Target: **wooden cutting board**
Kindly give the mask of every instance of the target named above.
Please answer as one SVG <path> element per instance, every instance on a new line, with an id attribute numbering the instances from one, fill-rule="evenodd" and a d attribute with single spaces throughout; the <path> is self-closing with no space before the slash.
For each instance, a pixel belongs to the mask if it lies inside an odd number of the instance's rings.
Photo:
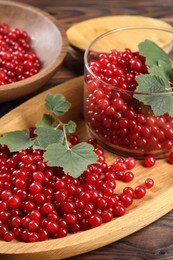
<path id="1" fill-rule="evenodd" d="M 142 161 L 138 161 L 134 170 L 135 178 L 131 183 L 125 184 L 117 181 L 117 186 L 116 191 L 120 192 L 123 187 L 127 186 L 135 187 L 136 185 L 143 184 L 146 178 L 151 177 L 155 180 L 155 185 L 152 189 L 148 190 L 146 195 L 143 199 L 137 200 L 128 208 L 127 212 L 124 216 L 113 219 L 110 223 L 103 224 L 99 227 L 89 230 L 70 235 L 64 238 L 57 239 L 34 243 L 26 243 L 13 241 L 8 243 L 6 242 L 0 241 L 0 260 L 30 260 L 34 258 L 38 260 L 53 260 L 62 259 L 73 256 L 96 249 L 118 240 L 135 232 L 143 228 L 161 217 L 171 210 L 173 209 L 173 165 L 168 164 L 165 159 L 157 161 L 155 166 L 152 168 L 145 168 Z M 27 128 L 33 126 L 36 122 L 42 118 L 42 114 L 45 112 L 44 105 L 44 98 L 47 93 L 61 93 L 65 95 L 68 101 L 72 103 L 72 109 L 64 116 L 63 121 L 71 119 L 76 121 L 78 125 L 78 130 L 77 130 L 81 140 L 87 140 L 88 134 L 85 122 L 81 118 L 81 113 L 83 110 L 83 77 L 79 77 L 57 86 L 40 94 L 29 100 L 0 119 L 1 126 L 0 130 L 0 134 L 9 131 Z M 116 155 L 106 151 L 106 158 L 108 163 L 112 163 L 117 157 Z"/>
<path id="2" fill-rule="evenodd" d="M 110 30 L 111 30 L 122 27 L 131 26 L 154 26 L 170 29 L 172 28 L 172 26 L 165 22 L 158 19 L 148 17 L 140 16 L 122 15 L 118 15 L 116 16 L 107 16 L 95 18 L 83 21 L 79 23 L 72 25 L 67 31 L 67 36 L 70 44 L 75 47 L 83 51 L 87 48 L 90 43 L 98 36 Z M 140 42 L 140 33 L 134 34 L 133 36 L 131 32 L 130 31 L 130 36 L 126 37 L 126 42 L 128 38 L 128 46 L 130 43 L 130 39 L 133 39 L 133 40 L 132 44 L 134 42 L 134 37 L 137 37 L 137 42 Z M 160 45 L 162 44 L 162 41 L 160 41 L 160 37 L 156 37 L 155 42 Z M 168 38 L 169 39 L 165 39 L 166 43 L 166 45 L 170 43 L 170 39 Z M 143 32 L 141 36 L 142 40 L 148 37 L 144 37 Z"/>

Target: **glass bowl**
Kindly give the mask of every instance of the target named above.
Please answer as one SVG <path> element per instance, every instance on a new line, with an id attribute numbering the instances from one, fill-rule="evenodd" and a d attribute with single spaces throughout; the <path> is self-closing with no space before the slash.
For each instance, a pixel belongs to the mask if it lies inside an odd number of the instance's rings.
<path id="1" fill-rule="evenodd" d="M 156 71 L 154 65 L 149 66 L 149 61 L 156 53 L 153 51 L 151 43 L 160 47 L 167 54 L 171 64 L 173 57 L 173 30 L 164 28 L 139 26 L 137 27 L 131 27 L 119 28 L 105 33 L 96 38 L 88 47 L 85 52 L 84 59 L 85 64 L 84 75 L 84 101 L 85 117 L 90 134 L 105 148 L 116 154 L 124 156 L 133 156 L 140 159 L 144 158 L 148 154 L 152 154 L 157 158 L 165 158 L 173 149 L 173 78 L 170 65 L 170 75 L 168 80 L 169 88 L 165 87 L 164 77 L 160 71 Z M 144 85 L 141 92 L 139 77 L 148 74 L 152 72 L 158 81 L 152 81 L 142 82 Z M 143 54 L 139 53 L 139 44 L 147 41 L 149 44 L 147 48 L 147 59 Z M 167 61 L 163 64 L 160 60 L 162 55 L 159 55 L 159 61 L 157 67 L 164 65 L 166 68 Z"/>

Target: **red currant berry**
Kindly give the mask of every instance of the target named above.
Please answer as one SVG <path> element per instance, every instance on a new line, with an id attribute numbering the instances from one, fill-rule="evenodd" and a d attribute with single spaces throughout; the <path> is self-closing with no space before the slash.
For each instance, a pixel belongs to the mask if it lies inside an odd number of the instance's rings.
<path id="1" fill-rule="evenodd" d="M 121 198 L 120 198 L 124 206 L 125 207 L 126 207 L 130 206 L 133 202 L 133 197 L 128 195 L 122 195 Z"/>
<path id="2" fill-rule="evenodd" d="M 113 210 L 113 213 L 115 217 L 119 217 L 125 214 L 125 207 L 123 206 L 118 206 L 120 205 L 116 206 Z"/>
<path id="3" fill-rule="evenodd" d="M 69 137 L 69 142 L 72 144 L 70 145 L 75 145 L 79 143 L 79 139 L 77 135 L 71 134 Z"/>
<path id="4" fill-rule="evenodd" d="M 153 155 L 147 155 L 144 160 L 144 165 L 147 167 L 151 167 L 155 165 L 156 161 L 156 160 Z"/>
<path id="5" fill-rule="evenodd" d="M 150 178 L 148 178 L 145 180 L 145 184 L 146 188 L 150 188 L 154 186 L 154 180 Z"/>
<path id="6" fill-rule="evenodd" d="M 10 196 L 7 203 L 9 207 L 14 208 L 18 208 L 20 206 L 21 202 L 21 200 L 19 196 L 17 195 L 13 195 L 11 196 Z"/>
<path id="7" fill-rule="evenodd" d="M 137 186 L 134 190 L 134 194 L 135 198 L 138 198 L 139 199 L 145 196 L 146 192 L 146 190 L 144 186 Z"/>
<path id="8" fill-rule="evenodd" d="M 13 240 L 14 239 L 14 235 L 13 232 L 9 231 L 6 231 L 4 234 L 4 241 L 8 242 Z"/>
<path id="9" fill-rule="evenodd" d="M 127 169 L 129 170 L 133 169 L 136 165 L 136 160 L 132 157 L 128 157 L 130 158 L 125 159 L 125 164 Z"/>
<path id="10" fill-rule="evenodd" d="M 134 174 L 131 172 L 127 172 L 123 175 L 122 180 L 125 182 L 129 182 L 133 180 L 134 178 Z"/>
<path id="11" fill-rule="evenodd" d="M 89 219 L 89 223 L 93 226 L 91 227 L 96 227 L 101 225 L 102 223 L 102 217 L 98 214 L 93 214 Z"/>

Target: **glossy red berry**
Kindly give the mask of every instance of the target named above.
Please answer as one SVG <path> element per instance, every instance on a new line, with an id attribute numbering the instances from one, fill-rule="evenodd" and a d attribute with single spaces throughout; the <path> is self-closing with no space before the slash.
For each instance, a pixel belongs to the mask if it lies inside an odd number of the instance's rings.
<path id="1" fill-rule="evenodd" d="M 13 232 L 9 231 L 6 231 L 4 234 L 4 238 L 3 236 L 4 240 L 4 241 L 8 242 L 13 240 L 14 239 L 14 235 Z"/>
<path id="2" fill-rule="evenodd" d="M 119 206 L 117 206 L 113 209 L 113 213 L 115 217 L 123 216 L 125 213 L 125 207 L 123 206 L 117 205 Z"/>
<path id="3" fill-rule="evenodd" d="M 94 214 L 90 217 L 89 222 L 92 226 L 92 227 L 96 227 L 101 225 L 102 223 L 102 217 L 98 214 Z"/>
<path id="4" fill-rule="evenodd" d="M 31 193 L 33 194 L 37 194 L 42 192 L 42 185 L 39 181 L 35 181 L 30 185 L 30 189 L 29 187 Z"/>
<path id="5" fill-rule="evenodd" d="M 154 180 L 150 178 L 148 178 L 145 180 L 145 184 L 146 188 L 150 188 L 154 186 Z"/>
<path id="6" fill-rule="evenodd" d="M 18 208 L 20 206 L 21 202 L 21 200 L 19 196 L 17 195 L 13 195 L 9 197 L 7 204 L 8 206 L 14 209 L 14 208 Z"/>
<path id="7" fill-rule="evenodd" d="M 133 196 L 134 192 L 133 188 L 129 187 L 125 187 L 123 190 L 123 193 L 124 195 Z"/>
<path id="8" fill-rule="evenodd" d="M 72 133 L 69 137 L 69 143 L 70 141 L 71 145 L 75 145 L 79 143 L 79 139 L 77 135 L 73 134 Z"/>
<path id="9" fill-rule="evenodd" d="M 155 157 L 152 155 L 147 155 L 144 160 L 144 165 L 147 167 L 151 167 L 155 165 L 156 161 Z"/>
<path id="10" fill-rule="evenodd" d="M 126 172 L 122 177 L 122 180 L 125 182 L 129 182 L 133 180 L 134 178 L 134 174 L 133 173 L 129 171 L 130 172 Z"/>
<path id="11" fill-rule="evenodd" d="M 122 198 L 120 198 L 124 206 L 125 207 L 129 207 L 133 202 L 133 196 L 127 195 L 125 194 L 120 197 Z"/>
<path id="12" fill-rule="evenodd" d="M 132 169 L 136 166 L 136 162 L 135 158 L 132 157 L 128 157 L 130 158 L 125 159 L 125 163 L 127 170 L 131 170 Z"/>
<path id="13" fill-rule="evenodd" d="M 146 190 L 144 186 L 139 186 L 141 185 L 137 186 L 134 190 L 134 197 L 139 199 L 145 196 L 146 192 Z"/>
<path id="14" fill-rule="evenodd" d="M 127 169 L 126 166 L 126 165 L 124 160 L 120 158 L 121 159 L 118 159 L 114 162 L 113 167 L 115 171 L 125 171 Z"/>
<path id="15" fill-rule="evenodd" d="M 93 145 L 94 148 L 96 148 L 98 144 L 97 140 L 94 138 L 89 138 L 87 142 L 92 145 Z"/>

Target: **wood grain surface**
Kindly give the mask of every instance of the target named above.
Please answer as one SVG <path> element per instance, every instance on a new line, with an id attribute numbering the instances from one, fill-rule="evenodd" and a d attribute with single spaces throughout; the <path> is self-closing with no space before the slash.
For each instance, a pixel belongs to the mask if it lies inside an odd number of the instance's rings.
<path id="1" fill-rule="evenodd" d="M 126 0 L 98 0 L 67 0 L 63 1 L 57 0 L 20 0 L 19 2 L 33 5 L 46 11 L 52 15 L 60 21 L 66 30 L 76 23 L 89 19 L 103 16 L 116 15 L 139 15 L 161 19 L 173 25 L 173 16 L 172 12 L 173 8 L 173 0 L 163 0 L 165 1 L 157 0 L 132 0 L 134 1 Z M 170 211 L 168 214 L 141 230 L 116 242 L 96 250 L 77 256 L 69 258 L 69 260 L 151 260 L 173 260 L 173 211 Z M 64 62 L 56 73 L 47 84 L 43 86 L 40 92 L 44 90 L 52 87 L 67 80 L 83 74 L 83 54 L 79 53 L 76 49 L 70 48 Z M 0 117 L 8 111 L 25 100 L 26 98 L 14 102 L 3 104 L 0 108 Z M 28 99 L 31 95 L 27 97 Z"/>

